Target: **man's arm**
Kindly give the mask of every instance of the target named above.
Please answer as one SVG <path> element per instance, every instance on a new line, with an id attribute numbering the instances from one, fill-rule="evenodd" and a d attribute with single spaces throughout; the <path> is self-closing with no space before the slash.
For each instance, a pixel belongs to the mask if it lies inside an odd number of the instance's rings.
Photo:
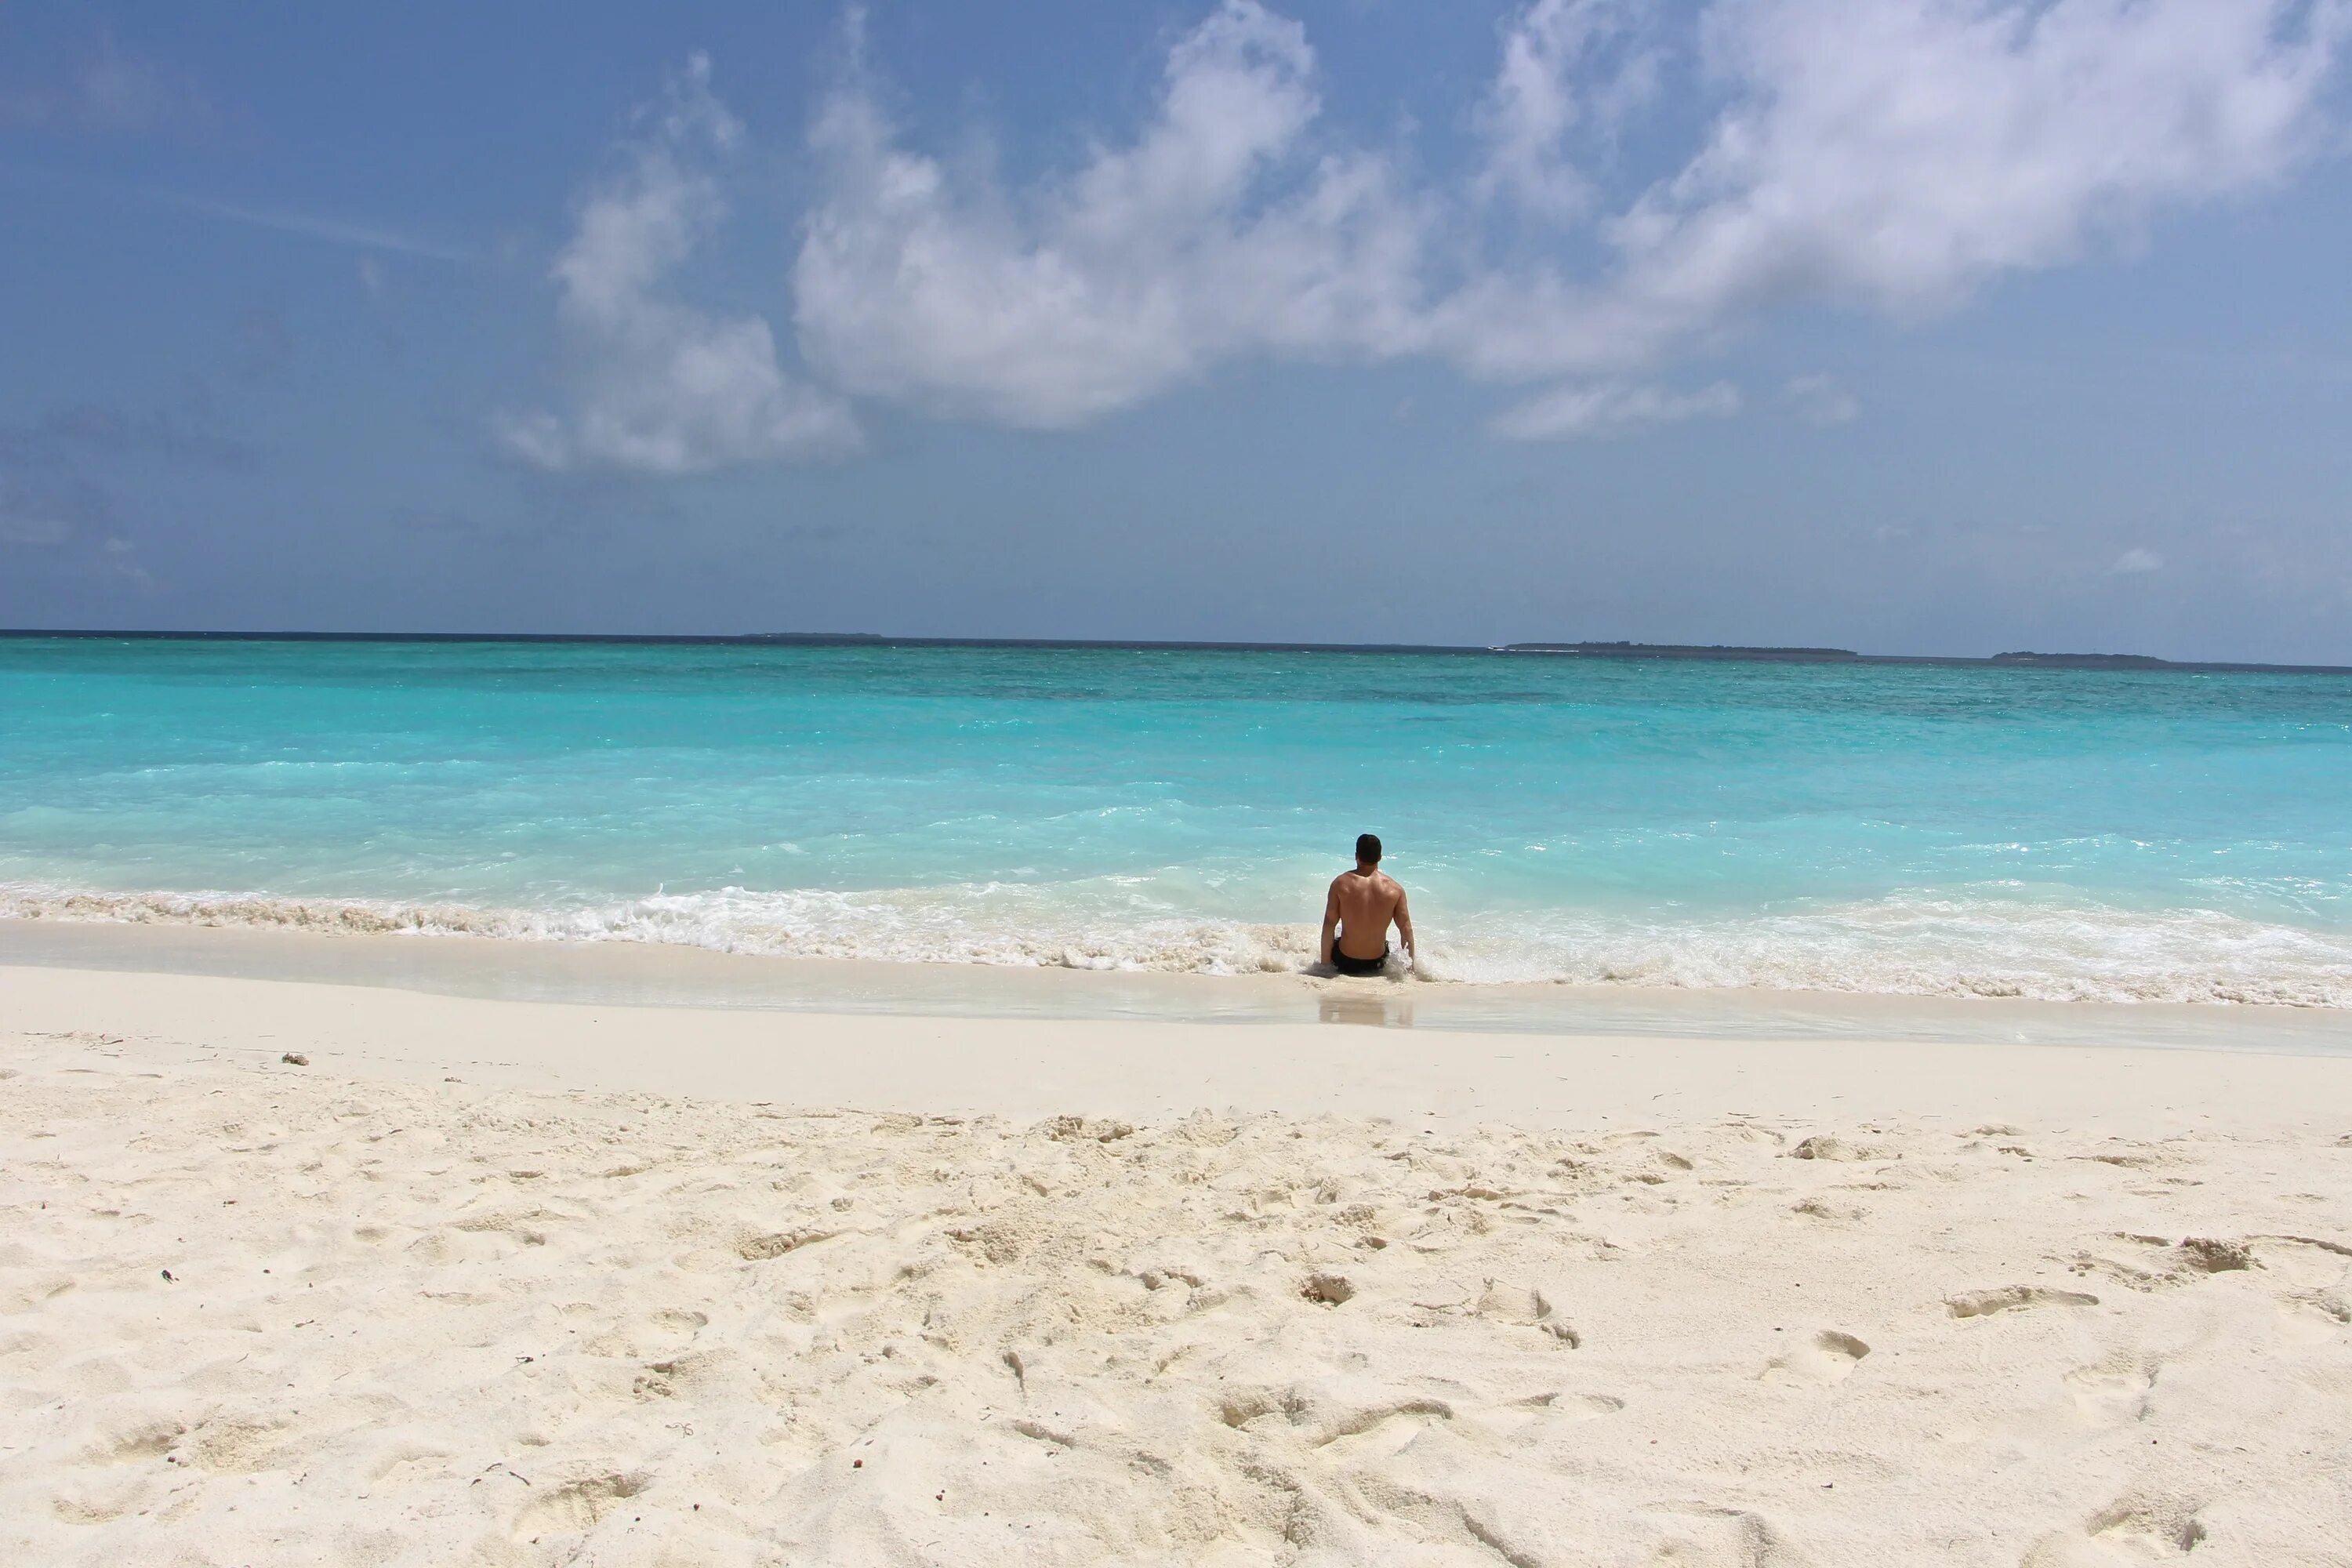
<path id="1" fill-rule="evenodd" d="M 1335 935 L 1339 919 L 1339 886 L 1335 879 L 1327 893 L 1327 902 L 1322 921 L 1319 942 L 1319 962 L 1327 965 L 1332 963 Z"/>
<path id="2" fill-rule="evenodd" d="M 1392 919 L 1400 933 L 1403 948 L 1417 960 L 1418 953 L 1406 895 L 1400 885 L 1399 894 Z"/>

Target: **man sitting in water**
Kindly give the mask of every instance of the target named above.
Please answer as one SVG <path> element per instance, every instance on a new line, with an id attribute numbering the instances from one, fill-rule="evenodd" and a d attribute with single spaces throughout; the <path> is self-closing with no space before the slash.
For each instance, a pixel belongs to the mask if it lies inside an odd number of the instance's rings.
<path id="1" fill-rule="evenodd" d="M 1335 879 L 1329 888 L 1322 924 L 1319 952 L 1322 961 L 1346 975 L 1374 976 L 1383 973 L 1390 951 L 1387 942 L 1387 930 L 1393 921 L 1408 954 L 1414 951 L 1414 939 L 1405 891 L 1396 881 L 1378 869 L 1383 848 L 1376 835 L 1363 834 L 1356 842 L 1357 867 Z"/>

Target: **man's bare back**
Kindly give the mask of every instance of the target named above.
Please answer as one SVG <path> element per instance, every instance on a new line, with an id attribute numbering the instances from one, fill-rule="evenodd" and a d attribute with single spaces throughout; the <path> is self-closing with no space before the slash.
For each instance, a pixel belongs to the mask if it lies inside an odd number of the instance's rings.
<path id="1" fill-rule="evenodd" d="M 1413 950 L 1414 942 L 1407 897 L 1400 884 L 1378 868 L 1382 849 L 1377 837 L 1366 834 L 1358 840 L 1358 867 L 1335 878 L 1328 889 L 1319 947 L 1320 960 L 1347 973 L 1377 973 L 1388 955 L 1387 930 L 1393 922 L 1408 952 Z"/>

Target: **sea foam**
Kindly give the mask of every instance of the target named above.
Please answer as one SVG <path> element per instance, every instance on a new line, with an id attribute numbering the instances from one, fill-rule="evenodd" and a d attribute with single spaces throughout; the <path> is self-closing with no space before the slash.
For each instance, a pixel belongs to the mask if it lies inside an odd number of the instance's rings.
<path id="1" fill-rule="evenodd" d="M 1416 970 L 1424 981 L 2031 998 L 2048 1001 L 2219 1003 L 2318 1007 L 2352 1007 L 2352 940 L 2209 911 L 2143 912 L 2000 900 L 1900 897 L 1788 914 L 1674 923 L 1502 915 L 1429 932 Z M 871 893 L 719 891 L 538 909 L 216 892 L 118 892 L 0 885 L 0 918 L 233 927 L 522 941 L 646 942 L 775 956 L 1232 974 L 1306 972 L 1316 959 L 1313 925 L 1146 917 L 1115 924 L 1051 909 L 1034 888 L 916 889 Z"/>

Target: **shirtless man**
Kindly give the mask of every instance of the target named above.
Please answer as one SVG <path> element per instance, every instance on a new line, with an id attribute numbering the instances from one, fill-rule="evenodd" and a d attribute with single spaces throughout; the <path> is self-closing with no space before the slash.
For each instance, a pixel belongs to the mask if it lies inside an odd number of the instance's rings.
<path id="1" fill-rule="evenodd" d="M 1414 950 L 1414 939 L 1405 890 L 1378 868 L 1383 850 L 1378 837 L 1365 833 L 1357 839 L 1357 867 L 1335 879 L 1328 890 L 1320 937 L 1320 958 L 1341 974 L 1369 976 L 1382 974 L 1389 954 L 1386 933 L 1392 921 L 1409 954 Z"/>

